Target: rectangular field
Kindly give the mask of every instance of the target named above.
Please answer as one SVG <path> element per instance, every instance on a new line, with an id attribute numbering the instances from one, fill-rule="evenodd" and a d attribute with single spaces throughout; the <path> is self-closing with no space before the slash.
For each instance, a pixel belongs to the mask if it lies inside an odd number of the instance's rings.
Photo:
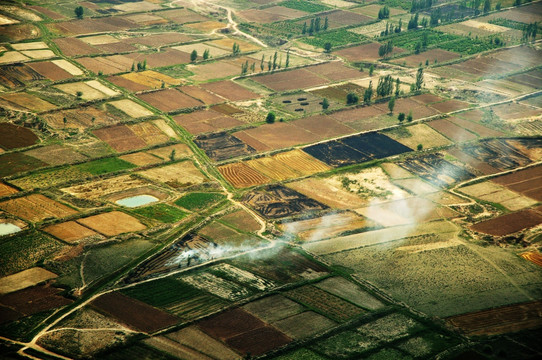
<path id="1" fill-rule="evenodd" d="M 61 218 L 78 213 L 77 211 L 56 201 L 50 199 L 40 194 L 34 194 L 23 197 L 0 202 L 0 209 L 8 212 L 23 219 L 34 222 L 38 222 L 48 218 Z"/>

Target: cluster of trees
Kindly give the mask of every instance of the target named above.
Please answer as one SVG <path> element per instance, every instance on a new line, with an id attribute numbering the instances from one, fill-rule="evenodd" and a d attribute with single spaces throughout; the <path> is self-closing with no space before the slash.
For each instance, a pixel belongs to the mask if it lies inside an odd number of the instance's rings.
<path id="1" fill-rule="evenodd" d="M 272 57 L 271 55 L 266 63 L 264 54 L 262 56 L 260 64 L 260 70 L 264 72 L 265 66 L 267 62 L 267 67 L 268 71 L 269 71 L 282 68 L 282 54 L 279 58 L 277 50 L 275 52 Z M 286 54 L 286 59 L 284 67 L 288 68 L 290 64 L 290 56 L 289 49 Z M 246 74 L 248 70 L 248 64 L 247 67 L 243 73 L 243 67 L 242 70 L 242 74 Z M 254 71 L 255 65 L 254 65 L 250 67 L 253 73 Z"/>
<path id="2" fill-rule="evenodd" d="M 537 35 L 538 27 L 538 22 L 533 22 L 535 23 L 531 23 L 524 25 L 522 32 L 522 41 L 525 42 L 529 41 L 529 39 L 535 40 Z"/>
<path id="3" fill-rule="evenodd" d="M 418 11 L 430 8 L 432 5 L 432 0 L 413 0 L 410 11 L 412 13 L 418 12 Z"/>
<path id="4" fill-rule="evenodd" d="M 402 112 L 398 114 L 398 118 L 399 122 L 403 122 L 405 119 L 406 117 L 407 122 L 411 122 L 413 121 L 413 117 L 412 112 L 411 110 L 408 115 L 409 116 L 405 116 L 405 113 L 402 113 Z"/>
<path id="5" fill-rule="evenodd" d="M 310 20 L 310 24 L 307 28 L 307 22 L 304 22 L 303 28 L 302 29 L 302 33 L 303 35 L 308 33 L 311 37 L 314 33 L 319 33 L 322 29 L 323 31 L 327 30 L 329 26 L 328 21 L 328 17 L 326 16 L 323 23 L 323 25 L 320 17 L 317 17 Z"/>
<path id="6" fill-rule="evenodd" d="M 408 23 L 407 28 L 409 30 L 413 29 L 417 29 L 419 25 L 419 15 L 417 12 L 415 15 L 411 16 L 411 17 Z"/>
<path id="7" fill-rule="evenodd" d="M 427 31 L 426 33 L 425 31 L 422 36 L 422 40 L 415 44 L 415 53 L 418 54 L 421 52 L 426 50 L 429 42 L 428 35 Z"/>
<path id="8" fill-rule="evenodd" d="M 398 24 L 399 25 L 395 26 L 392 24 L 387 23 L 385 31 L 383 31 L 381 32 L 381 36 L 386 36 L 393 33 L 400 33 L 402 30 L 402 19 L 400 19 Z"/>
<path id="9" fill-rule="evenodd" d="M 235 41 L 232 48 L 233 55 L 236 55 L 240 53 L 241 52 L 240 50 L 240 46 Z"/>
<path id="10" fill-rule="evenodd" d="M 377 96 L 383 97 L 391 95 L 395 89 L 395 94 L 399 96 L 400 86 L 400 80 L 398 77 L 395 81 L 390 74 L 385 76 L 381 77 L 380 76 L 376 91 Z"/>
<path id="11" fill-rule="evenodd" d="M 190 58 L 191 62 L 195 62 L 197 59 L 198 55 L 197 50 L 193 50 L 191 53 Z M 202 56 L 204 60 L 205 60 L 209 59 L 210 55 L 209 49 L 205 49 L 203 54 Z"/>
<path id="12" fill-rule="evenodd" d="M 247 59 L 246 62 L 242 64 L 241 75 L 243 75 L 247 74 L 249 69 L 249 64 Z M 251 73 L 255 71 L 255 62 L 253 62 L 250 66 Z"/>
<path id="13" fill-rule="evenodd" d="M 380 46 L 378 51 L 379 57 L 384 57 L 392 53 L 393 49 L 393 45 L 392 41 L 388 41 L 387 43 Z"/>
<path id="14" fill-rule="evenodd" d="M 82 6 L 79 6 L 75 8 L 74 11 L 75 14 L 78 19 L 82 19 L 83 18 L 84 10 Z"/>
<path id="15" fill-rule="evenodd" d="M 388 19 L 390 15 L 390 11 L 388 6 L 385 6 L 381 8 L 378 13 L 378 19 L 380 20 L 384 19 Z"/>
<path id="16" fill-rule="evenodd" d="M 141 62 L 133 63 L 131 69 L 132 72 L 136 70 L 137 67 L 137 71 L 139 71 L 146 70 L 147 66 L 147 62 L 146 59 Z"/>

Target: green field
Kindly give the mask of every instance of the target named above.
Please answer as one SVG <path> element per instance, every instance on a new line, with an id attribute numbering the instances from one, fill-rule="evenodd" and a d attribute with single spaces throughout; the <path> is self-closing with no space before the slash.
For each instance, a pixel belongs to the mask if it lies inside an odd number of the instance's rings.
<path id="1" fill-rule="evenodd" d="M 134 213 L 145 217 L 154 219 L 164 223 L 174 223 L 180 220 L 185 217 L 187 213 L 173 206 L 165 204 L 159 204 L 146 207 L 138 208 L 131 211 Z"/>
<path id="2" fill-rule="evenodd" d="M 324 11 L 330 9 L 330 7 L 320 4 L 309 1 L 299 0 L 286 0 L 275 5 L 282 6 L 293 9 L 307 12 L 311 13 L 315 13 Z"/>
<path id="3" fill-rule="evenodd" d="M 364 36 L 359 34 L 353 33 L 344 29 L 335 30 L 317 33 L 317 34 L 313 36 L 300 39 L 303 42 L 316 47 L 324 48 L 325 44 L 329 42 L 333 47 L 357 43 L 364 41 L 367 38 Z"/>
<path id="4" fill-rule="evenodd" d="M 81 171 L 89 173 L 93 175 L 98 175 L 134 168 L 137 166 L 126 161 L 114 157 L 108 158 L 100 159 L 77 165 L 75 167 Z"/>
<path id="5" fill-rule="evenodd" d="M 184 196 L 179 199 L 175 201 L 175 204 L 189 210 L 194 211 L 201 210 L 213 205 L 225 199 L 227 197 L 220 193 L 199 193 L 195 192 Z"/>
<path id="6" fill-rule="evenodd" d="M 167 307 L 180 301 L 201 295 L 203 292 L 172 277 L 168 277 L 144 283 L 140 285 L 124 289 L 121 292 L 136 299 L 157 307 Z"/>

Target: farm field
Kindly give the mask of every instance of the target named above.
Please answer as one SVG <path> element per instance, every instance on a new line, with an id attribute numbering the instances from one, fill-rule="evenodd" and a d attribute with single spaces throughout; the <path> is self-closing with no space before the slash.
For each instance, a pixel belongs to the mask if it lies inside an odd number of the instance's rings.
<path id="1" fill-rule="evenodd" d="M 137 0 L 43 1 L 30 4 L 15 2 L 0 4 L 0 329 L 2 358 L 145 359 L 443 359 L 536 359 L 542 357 L 540 342 L 542 191 L 542 110 L 540 54 L 540 2 L 489 0 L 487 4 L 443 1 L 266 0 L 242 1 Z"/>

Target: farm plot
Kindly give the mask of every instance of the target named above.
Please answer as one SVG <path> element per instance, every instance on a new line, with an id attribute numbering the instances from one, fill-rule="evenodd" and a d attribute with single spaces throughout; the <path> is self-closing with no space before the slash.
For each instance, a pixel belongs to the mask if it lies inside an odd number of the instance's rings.
<path id="1" fill-rule="evenodd" d="M 118 193 L 122 194 L 129 190 L 133 189 L 146 188 L 151 184 L 146 181 L 129 175 L 122 175 L 111 178 L 89 181 L 79 185 L 76 185 L 60 189 L 64 192 L 76 197 L 89 200 L 95 200 L 107 197 L 110 195 Z M 160 198 L 162 196 L 156 196 Z"/>
<path id="2" fill-rule="evenodd" d="M 57 277 L 57 275 L 45 269 L 38 267 L 34 267 L 8 276 L 0 278 L 0 295 L 11 293 L 19 290 L 34 286 L 40 283 L 53 279 Z"/>
<path id="3" fill-rule="evenodd" d="M 223 341 L 233 349 L 243 354 L 249 353 L 256 356 L 263 354 L 273 349 L 281 347 L 289 343 L 291 339 L 279 331 L 272 327 L 267 325 L 255 317 L 240 309 L 233 309 L 211 318 L 201 321 L 197 324 L 203 331 L 212 336 Z"/>
<path id="4" fill-rule="evenodd" d="M 338 177 L 324 178 L 309 178 L 293 182 L 287 184 L 288 187 L 293 189 L 328 206 L 338 209 L 349 209 L 353 207 L 359 207 L 364 205 L 366 201 L 356 194 L 350 191 L 342 186 L 342 178 L 337 176 Z"/>
<path id="5" fill-rule="evenodd" d="M 466 314 L 450 317 L 446 319 L 448 323 L 470 336 L 489 335 L 494 335 L 515 332 L 540 326 L 542 319 L 540 312 L 541 301 L 530 302 L 517 304 Z"/>
<path id="6" fill-rule="evenodd" d="M 176 158 L 183 158 L 192 156 L 192 152 L 189 147 L 185 144 L 176 144 L 168 146 L 152 149 L 147 152 L 164 160 L 170 159 L 171 154 L 173 150 L 175 150 Z M 159 122 L 154 122 L 159 128 L 160 126 Z M 170 135 L 172 134 L 167 134 Z"/>
<path id="7" fill-rule="evenodd" d="M 244 209 L 240 209 L 221 217 L 220 220 L 241 231 L 246 232 L 254 232 L 260 229 L 261 227 L 260 223 L 250 214 Z"/>
<path id="8" fill-rule="evenodd" d="M 19 52 L 15 51 L 6 51 L 1 54 L 0 59 L 0 64 L 9 64 L 21 62 L 31 60 L 26 56 Z"/>
<path id="9" fill-rule="evenodd" d="M 509 210 L 516 211 L 536 204 L 536 201 L 520 195 L 519 193 L 509 190 L 505 187 L 489 181 L 473 185 L 462 187 L 460 191 L 468 195 L 473 196 L 482 200 L 501 204 Z"/>
<path id="10" fill-rule="evenodd" d="M 303 115 L 307 114 L 320 113 L 322 110 L 322 98 L 321 98 L 310 93 L 296 93 L 298 94 L 284 95 L 273 98 L 273 102 L 275 106 L 292 114 L 298 114 Z M 339 107 L 337 103 L 332 99 L 329 103 L 329 109 L 332 110 Z"/>
<path id="11" fill-rule="evenodd" d="M 146 152 L 137 152 L 120 156 L 119 159 L 129 162 L 139 167 L 144 166 L 157 164 L 163 161 L 162 159 L 156 156 L 150 154 Z"/>
<path id="12" fill-rule="evenodd" d="M 176 324 L 179 319 L 169 314 L 154 308 L 141 302 L 123 295 L 117 292 L 113 292 L 101 296 L 92 302 L 92 306 L 126 324 L 136 329 L 147 333 L 151 333 Z"/>
<path id="13" fill-rule="evenodd" d="M 64 80 L 71 78 L 78 75 L 82 75 L 82 71 L 70 63 L 65 60 L 55 60 L 57 61 L 34 62 L 27 65 L 38 73 L 47 78 L 53 81 Z M 70 71 L 66 70 L 66 64 L 73 66 L 77 70 L 70 69 Z"/>
<path id="14" fill-rule="evenodd" d="M 173 89 L 166 89 L 153 92 L 138 95 L 138 98 L 148 103 L 162 111 L 166 112 L 170 112 L 176 110 L 196 107 L 204 105 L 197 100 L 178 91 Z"/>
<path id="15" fill-rule="evenodd" d="M 440 188 L 448 186 L 456 182 L 459 182 L 473 178 L 475 176 L 464 168 L 446 161 L 440 154 L 432 154 L 404 161 L 398 164 L 405 169 L 419 176 L 430 183 Z"/>
<path id="16" fill-rule="evenodd" d="M 291 9 L 283 6 L 273 6 L 273 7 L 262 9 L 264 10 L 253 9 L 245 10 L 240 12 L 239 15 L 248 22 L 262 23 L 265 24 L 276 22 L 278 21 L 289 20 L 301 17 L 307 15 L 308 13 L 303 11 Z"/>
<path id="17" fill-rule="evenodd" d="M 82 92 L 82 96 L 77 96 L 84 100 L 94 100 L 101 99 L 121 94 L 103 85 L 99 82 L 95 80 L 90 80 L 92 81 L 69 83 L 57 85 L 55 87 L 64 92 L 76 97 L 79 92 Z"/>
<path id="18" fill-rule="evenodd" d="M 177 124 L 183 127 L 191 133 L 194 134 L 201 134 L 201 133 L 217 131 L 243 125 L 244 123 L 231 116 L 226 115 L 210 109 L 208 110 L 198 110 L 191 113 L 178 115 L 173 118 Z"/>
<path id="19" fill-rule="evenodd" d="M 542 266 L 542 256 L 540 253 L 536 252 L 527 252 L 520 254 L 521 257 L 539 266 Z"/>
<path id="20" fill-rule="evenodd" d="M 214 221 L 199 230 L 198 234 L 202 235 L 210 240 L 214 243 L 220 246 L 232 247 L 245 248 L 253 245 L 257 243 L 257 240 L 254 238 L 248 237 L 244 234 L 242 234 L 218 221 Z"/>
<path id="21" fill-rule="evenodd" d="M 78 223 L 82 225 L 106 236 L 113 236 L 128 232 L 140 231 L 146 229 L 146 226 L 141 223 L 135 218 L 129 215 L 119 211 L 111 211 L 113 212 L 104 213 L 83 218 L 77 220 Z"/>
<path id="22" fill-rule="evenodd" d="M 96 236 L 99 234 L 94 231 L 74 221 L 69 221 L 61 223 L 52 225 L 42 228 L 42 232 L 43 231 L 57 238 L 70 243 L 75 242 L 92 236 Z"/>
<path id="23" fill-rule="evenodd" d="M 453 143 L 425 124 L 418 124 L 413 126 L 403 127 L 399 129 L 386 132 L 386 135 L 400 143 L 410 148 L 415 149 L 418 144 L 422 144 L 424 148 L 428 149 L 430 148 L 446 146 Z"/>
<path id="24" fill-rule="evenodd" d="M 224 132 L 198 136 L 194 141 L 198 147 L 204 150 L 204 151 L 209 158 L 214 161 L 221 161 L 227 159 L 250 154 L 256 151 L 253 147 L 248 145 L 236 137 Z"/>
<path id="25" fill-rule="evenodd" d="M 0 125 L 0 133 L 3 135 L 0 138 L 0 148 L 7 150 L 27 147 L 36 144 L 40 139 L 29 129 L 6 122 L 2 122 Z"/>
<path id="26" fill-rule="evenodd" d="M 281 295 L 276 294 L 249 303 L 243 306 L 243 310 L 244 310 L 258 317 L 263 321 L 273 323 L 275 322 L 303 312 L 305 308 L 299 304 Z"/>
<path id="27" fill-rule="evenodd" d="M 163 143 L 167 142 L 170 138 L 163 132 L 151 122 L 142 122 L 134 124 L 128 126 L 138 138 L 142 139 L 147 145 L 154 145 Z"/>
<path id="28" fill-rule="evenodd" d="M 47 285 L 42 285 L 21 290 L 0 296 L 0 305 L 3 310 L 7 308 L 11 310 L 9 315 L 7 318 L 1 319 L 5 322 L 34 314 L 61 307 L 71 304 L 72 301 L 58 294 L 63 290 Z"/>
<path id="29" fill-rule="evenodd" d="M 182 345 L 186 346 L 212 358 L 228 360 L 233 360 L 238 359 L 240 355 L 234 352 L 220 342 L 214 339 L 200 330 L 195 326 L 189 326 L 178 331 L 165 335 L 167 338 L 177 342 Z"/>
<path id="30" fill-rule="evenodd" d="M 191 79 L 195 81 L 207 81 L 217 79 L 221 79 L 232 76 L 240 74 L 241 65 L 231 62 L 231 60 L 219 60 L 212 62 L 208 63 L 196 64 L 191 64 L 186 67 L 187 70 L 194 74 Z"/>
<path id="31" fill-rule="evenodd" d="M 93 131 L 93 134 L 101 140 L 105 142 L 118 152 L 122 152 L 139 149 L 145 147 L 147 144 L 132 131 L 128 126 L 124 125 L 117 125 L 99 129 Z"/>
<path id="32" fill-rule="evenodd" d="M 483 141 L 480 144 L 468 145 L 461 147 L 460 150 L 475 159 L 502 171 L 516 168 L 524 166 L 530 163 L 532 161 L 521 152 L 504 140 L 500 139 L 493 140 Z"/>
<path id="33" fill-rule="evenodd" d="M 228 164 L 218 167 L 218 170 L 225 179 L 236 188 L 241 188 L 248 187 L 265 184 L 271 180 L 266 176 L 243 163 L 231 163 L 233 164 Z"/>
<path id="34" fill-rule="evenodd" d="M 453 112 L 464 109 L 468 108 L 470 104 L 461 101 L 455 100 L 451 99 L 453 100 L 446 100 L 442 102 L 434 103 L 430 105 L 433 108 L 442 113 L 446 113 Z"/>
<path id="35" fill-rule="evenodd" d="M 177 163 L 138 172 L 138 174 L 151 180 L 164 183 L 174 188 L 180 188 L 202 183 L 208 181 L 208 180 L 191 161 L 183 161 Z"/>
<path id="36" fill-rule="evenodd" d="M 255 99 L 260 97 L 260 95 L 251 91 L 232 81 L 226 80 L 216 82 L 208 83 L 201 85 L 202 88 L 211 92 L 228 100 L 233 101 L 239 101 Z"/>
<path id="37" fill-rule="evenodd" d="M 246 165 L 270 178 L 274 180 L 283 180 L 291 178 L 297 177 L 301 174 L 293 168 L 289 167 L 281 162 L 277 160 L 273 157 L 262 157 L 256 159 L 250 160 L 245 162 Z"/>
<path id="38" fill-rule="evenodd" d="M 316 241 L 337 236 L 343 233 L 354 230 L 367 228 L 371 226 L 371 222 L 354 213 L 348 212 L 332 214 L 305 220 L 301 220 L 289 222 L 282 222 L 279 227 L 286 233 L 297 237 L 302 241 Z"/>
<path id="39" fill-rule="evenodd" d="M 173 22 L 178 24 L 193 23 L 197 22 L 206 21 L 210 19 L 208 18 L 188 9 L 182 8 L 180 9 L 166 10 L 158 12 L 155 12 L 155 14 L 160 16 Z"/>
<path id="40" fill-rule="evenodd" d="M 310 66 L 305 68 L 307 70 L 315 74 L 325 78 L 332 82 L 342 81 L 346 80 L 359 78 L 368 76 L 368 74 L 361 72 L 357 69 L 351 68 L 338 61 L 335 61 L 322 64 Z"/>
<path id="41" fill-rule="evenodd" d="M 366 155 L 371 159 L 379 159 L 400 154 L 406 152 L 410 152 L 411 149 L 382 134 L 376 133 L 366 133 L 364 134 L 356 135 L 344 138 L 339 140 L 344 144 Z"/>
<path id="42" fill-rule="evenodd" d="M 0 202 L 0 209 L 1 209 L 23 219 L 34 222 L 38 222 L 50 218 L 61 218 L 78 213 L 77 211 L 58 202 L 50 199 L 40 194 L 34 194 L 23 197 Z"/>
<path id="43" fill-rule="evenodd" d="M 70 57 L 75 56 L 87 55 L 98 54 L 102 52 L 101 50 L 96 48 L 77 38 L 67 37 L 63 38 L 58 38 L 53 40 L 63 54 Z"/>
<path id="44" fill-rule="evenodd" d="M 31 156 L 40 160 L 50 165 L 61 165 L 69 163 L 79 162 L 87 159 L 87 157 L 67 147 L 59 145 L 49 145 L 47 146 L 41 147 L 30 150 L 24 152 L 25 155 Z"/>
<path id="45" fill-rule="evenodd" d="M 143 117 L 152 116 L 153 112 L 138 104 L 131 100 L 127 99 L 121 99 L 123 100 L 118 100 L 107 103 L 111 105 L 133 118 L 139 118 Z"/>
<path id="46" fill-rule="evenodd" d="M 243 197 L 243 201 L 263 216 L 270 219 L 274 219 L 298 215 L 307 212 L 327 209 L 327 206 L 305 196 L 295 191 L 279 185 L 273 185 L 267 187 L 262 190 L 254 190 L 248 193 Z"/>
<path id="47" fill-rule="evenodd" d="M 540 109 L 535 108 L 528 106 L 520 104 L 512 103 L 498 105 L 492 107 L 493 112 L 503 120 L 508 120 L 526 118 L 536 117 L 540 116 Z"/>
<path id="48" fill-rule="evenodd" d="M 320 88 L 313 90 L 308 91 L 322 98 L 326 98 L 340 103 L 344 103 L 348 93 L 353 92 L 359 96 L 363 95 L 365 89 L 357 84 L 351 83 L 347 83 L 339 85 Z"/>
<path id="49" fill-rule="evenodd" d="M 222 299 L 230 301 L 236 301 L 254 294 L 252 290 L 242 285 L 225 279 L 208 272 L 201 272 L 196 274 L 186 275 L 179 278 L 180 281 L 195 287 L 200 290 L 208 292 Z"/>
<path id="50" fill-rule="evenodd" d="M 338 322 L 345 322 L 366 312 L 362 309 L 331 294 L 319 288 L 312 285 L 307 285 L 291 290 L 287 291 L 283 294 L 288 297 L 317 311 Z"/>
<path id="51" fill-rule="evenodd" d="M 302 149 L 306 153 L 324 163 L 332 167 L 339 167 L 365 162 L 371 160 L 368 156 L 338 141 L 334 140 L 306 147 Z"/>
<path id="52" fill-rule="evenodd" d="M 374 43 L 365 44 L 342 49 L 334 52 L 336 54 L 346 59 L 351 62 L 368 61 L 375 61 L 379 59 L 378 51 L 381 45 L 380 43 L 372 42 Z M 391 56 L 399 54 L 406 50 L 399 48 L 401 47 L 394 46 Z"/>
<path id="53" fill-rule="evenodd" d="M 156 89 L 161 88 L 162 84 L 170 86 L 174 85 L 178 85 L 182 83 L 182 81 L 160 73 L 150 70 L 139 72 L 133 72 L 125 74 L 118 76 L 124 79 L 135 83 L 144 87 L 145 90 L 150 89 Z M 128 89 L 134 91 L 140 91 L 137 89 Z"/>
<path id="54" fill-rule="evenodd" d="M 0 96 L 0 100 L 1 99 L 7 102 L 6 107 L 14 107 L 17 109 L 25 109 L 37 112 L 48 111 L 56 108 L 56 106 L 34 95 L 22 92 L 14 93 L 4 94 Z"/>
<path id="55" fill-rule="evenodd" d="M 18 192 L 16 189 L 5 184 L 0 182 L 0 197 L 4 197 Z"/>
<path id="56" fill-rule="evenodd" d="M 108 111 L 107 106 L 105 108 L 92 106 L 80 106 L 74 109 L 60 110 L 43 114 L 44 119 L 48 125 L 55 129 L 72 128 L 83 130 L 93 126 L 115 124 L 120 122 L 124 119 L 118 114 Z M 64 124 L 64 118 L 66 118 L 66 124 Z"/>
<path id="57" fill-rule="evenodd" d="M 331 138 L 352 133 L 356 131 L 353 128 L 337 121 L 330 116 L 320 115 L 314 115 L 316 116 L 307 117 L 297 120 L 293 122 L 294 125 L 299 127 L 316 135 L 319 135 L 321 139 Z"/>
<path id="58" fill-rule="evenodd" d="M 297 339 L 307 338 L 337 326 L 335 322 L 319 314 L 312 311 L 307 311 L 300 314 L 294 315 L 285 319 L 277 321 L 272 325 L 274 326 L 292 338 Z"/>
<path id="59" fill-rule="evenodd" d="M 477 223 L 471 226 L 471 229 L 479 232 L 496 236 L 502 236 L 512 234 L 520 231 L 524 229 L 535 227 L 542 223 L 542 213 L 534 210 L 522 210 L 517 212 L 500 216 L 495 218 Z"/>
<path id="60" fill-rule="evenodd" d="M 183 196 L 175 201 L 175 204 L 191 211 L 197 211 L 207 209 L 211 207 L 224 200 L 226 196 L 221 193 L 212 192 L 210 193 L 196 192 L 192 192 Z"/>
<path id="61" fill-rule="evenodd" d="M 510 174 L 497 177 L 492 179 L 491 182 L 505 186 L 509 189 L 534 199 L 538 201 L 542 201 L 540 177 L 542 177 L 542 168 L 539 166 L 518 171 Z"/>
<path id="62" fill-rule="evenodd" d="M 257 82 L 277 92 L 287 91 L 297 89 L 302 89 L 326 84 L 328 81 L 306 69 L 305 67 L 301 69 L 297 69 L 277 72 L 273 74 L 269 74 L 252 77 L 252 80 Z"/>
<path id="63" fill-rule="evenodd" d="M 5 87 L 11 88 L 15 88 L 24 86 L 34 81 L 42 80 L 44 78 L 39 71 L 36 71 L 36 67 L 31 65 L 34 64 L 45 64 L 40 62 L 37 62 L 29 65 L 21 64 L 6 65 L 0 66 L 0 84 Z"/>
<path id="64" fill-rule="evenodd" d="M 305 21 L 310 23 L 311 18 L 322 17 L 328 17 L 329 29 L 334 29 L 347 26 L 356 25 L 360 25 L 369 23 L 375 21 L 371 17 L 344 10 L 337 9 L 322 13 L 307 19 L 297 21 L 296 24 L 302 25 Z"/>
<path id="65" fill-rule="evenodd" d="M 409 98 L 402 98 L 397 100 L 395 104 L 394 111 L 397 113 L 402 112 L 406 114 L 412 113 L 414 119 L 418 119 L 427 117 L 435 115 L 440 112 L 428 106 L 422 106 L 417 102 Z M 373 106 L 379 107 L 383 112 L 388 110 L 387 102 Z"/>
<path id="66" fill-rule="evenodd" d="M 293 123 L 279 122 L 271 124 L 266 124 L 259 127 L 236 132 L 232 134 L 234 136 L 258 151 L 262 151 L 285 148 L 300 144 L 310 143 L 321 139 L 321 136 L 307 131 L 297 126 Z"/>
<path id="67" fill-rule="evenodd" d="M 333 277 L 324 280 L 313 285 L 319 288 L 350 302 L 358 306 L 368 310 L 376 310 L 385 307 L 383 303 L 372 295 L 362 289 L 358 286 L 340 277 Z"/>
<path id="68" fill-rule="evenodd" d="M 481 120 L 482 116 L 479 117 L 475 114 L 476 110 L 472 110 L 455 115 L 446 119 L 461 127 L 482 137 L 496 137 L 503 136 L 504 133 L 487 127 L 476 122 L 475 121 Z M 474 118 L 472 121 L 468 118 Z"/>
<path id="69" fill-rule="evenodd" d="M 455 142 L 459 142 L 470 141 L 478 138 L 478 136 L 471 132 L 466 130 L 455 123 L 445 119 L 430 121 L 427 125 L 445 136 Z"/>
<path id="70" fill-rule="evenodd" d="M 0 155 L 0 177 L 10 176 L 18 173 L 27 171 L 39 168 L 48 165 L 41 161 L 32 157 L 25 155 L 21 153 L 7 153 L 9 154 Z"/>
<path id="71" fill-rule="evenodd" d="M 87 69 L 95 73 L 102 73 L 108 75 L 117 73 L 122 72 L 126 72 L 130 70 L 132 65 L 135 61 L 128 57 L 123 55 L 113 55 L 115 56 L 93 57 L 88 57 L 78 58 L 76 61 Z"/>
<path id="72" fill-rule="evenodd" d="M 460 57 L 460 54 L 440 49 L 433 49 L 426 51 L 419 54 L 410 55 L 408 56 L 392 60 L 391 63 L 401 64 L 405 65 L 409 67 L 418 67 L 420 63 L 425 63 L 428 59 L 430 64 L 437 63 L 443 63 L 454 60 Z"/>

